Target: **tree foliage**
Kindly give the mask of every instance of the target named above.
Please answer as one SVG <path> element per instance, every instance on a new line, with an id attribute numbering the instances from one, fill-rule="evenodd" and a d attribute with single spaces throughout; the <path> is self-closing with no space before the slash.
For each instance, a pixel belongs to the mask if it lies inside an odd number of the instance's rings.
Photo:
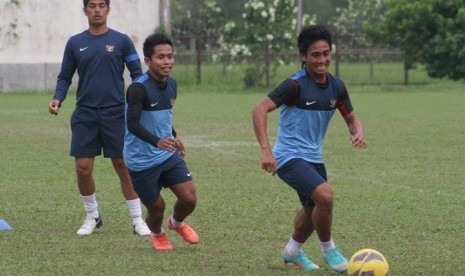
<path id="1" fill-rule="evenodd" d="M 290 55 L 277 55 L 280 53 L 296 52 L 295 48 L 296 28 L 296 8 L 293 0 L 276 0 L 272 1 L 260 0 L 250 0 L 244 4 L 245 13 L 242 16 L 243 20 L 237 21 L 229 21 L 225 26 L 222 39 L 223 47 L 232 58 L 237 61 L 247 61 L 250 66 L 245 73 L 244 82 L 246 86 L 270 86 L 270 79 L 275 76 L 276 70 L 280 64 L 290 61 Z M 309 24 L 312 18 L 308 15 L 304 17 L 304 24 Z"/>
<path id="2" fill-rule="evenodd" d="M 223 24 L 223 18 L 221 15 L 221 9 L 216 5 L 216 1 L 212 0 L 197 0 L 195 1 L 189 1 L 185 2 L 183 12 L 178 13 L 173 23 L 173 39 L 176 45 L 189 50 L 195 49 L 196 57 L 197 71 L 196 75 L 197 83 L 201 84 L 201 75 L 202 53 L 213 48 L 218 47 L 218 42 Z M 176 9 L 180 10 L 179 5 Z M 181 2 L 177 2 L 178 6 Z"/>
<path id="3" fill-rule="evenodd" d="M 387 10 L 385 18 L 380 23 L 372 25 L 367 28 L 369 35 L 378 41 L 385 42 L 404 51 L 406 69 L 412 69 L 417 63 L 424 64 L 429 76 L 439 78 L 446 77 L 456 80 L 465 78 L 465 35 L 463 31 L 465 27 L 465 0 L 385 0 Z"/>
<path id="4" fill-rule="evenodd" d="M 371 41 L 365 36 L 365 29 L 370 26 L 383 19 L 387 8 L 382 0 L 349 0 L 347 6 L 335 8 L 338 15 L 331 23 L 336 30 L 340 38 L 340 45 L 335 45 L 352 48 L 362 48 L 371 47 L 372 45 Z"/>

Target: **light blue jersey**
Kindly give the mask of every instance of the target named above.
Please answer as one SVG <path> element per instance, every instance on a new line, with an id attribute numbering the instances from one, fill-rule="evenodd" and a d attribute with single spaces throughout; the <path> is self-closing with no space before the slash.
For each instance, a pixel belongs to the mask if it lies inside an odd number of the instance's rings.
<path id="1" fill-rule="evenodd" d="M 280 107 L 280 114 L 277 139 L 273 149 L 273 153 L 277 163 L 278 168 L 290 160 L 295 158 L 299 158 L 314 163 L 324 163 L 322 150 L 324 137 L 326 133 L 330 120 L 334 114 L 337 108 L 344 117 L 352 111 L 352 107 L 345 87 L 342 81 L 328 73 L 327 76 L 328 82 L 324 85 L 320 85 L 314 82 L 305 69 L 303 69 L 284 82 L 268 95 L 275 104 Z"/>

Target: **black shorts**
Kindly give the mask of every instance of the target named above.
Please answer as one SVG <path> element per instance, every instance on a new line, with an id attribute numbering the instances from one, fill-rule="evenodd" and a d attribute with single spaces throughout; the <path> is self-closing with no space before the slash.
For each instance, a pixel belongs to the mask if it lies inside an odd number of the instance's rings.
<path id="1" fill-rule="evenodd" d="M 311 198 L 314 191 L 318 186 L 326 182 L 327 182 L 327 176 L 324 164 L 320 163 L 314 163 L 308 162 L 302 159 L 291 159 L 279 168 L 277 172 L 278 176 L 291 187 L 296 191 L 303 206 L 313 206 L 315 205 Z"/>
<path id="2" fill-rule="evenodd" d="M 109 158 L 123 158 L 123 152 L 125 129 L 125 116 L 124 105 L 98 109 L 83 107 L 76 107 L 72 115 L 70 124 L 72 133 L 71 146 L 70 155 L 76 157 L 94 157 L 99 155 L 103 152 L 104 157 Z"/>
<path id="3" fill-rule="evenodd" d="M 187 182 L 192 180 L 191 172 L 189 170 L 184 160 L 181 156 L 177 150 L 171 157 L 161 164 L 141 171 L 134 171 L 128 170 L 135 190 L 144 206 L 151 205 L 159 197 L 161 189 L 178 184 Z"/>

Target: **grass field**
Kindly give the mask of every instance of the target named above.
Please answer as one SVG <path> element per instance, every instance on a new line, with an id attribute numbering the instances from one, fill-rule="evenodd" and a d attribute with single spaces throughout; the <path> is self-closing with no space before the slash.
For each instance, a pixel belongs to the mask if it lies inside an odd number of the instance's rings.
<path id="1" fill-rule="evenodd" d="M 197 209 L 188 220 L 201 236 L 201 243 L 195 246 L 187 245 L 176 234 L 168 233 L 175 248 L 171 253 L 156 253 L 147 237 L 134 236 L 131 231 L 131 220 L 109 161 L 97 157 L 95 175 L 100 209 L 105 225 L 89 237 L 78 237 L 76 232 L 85 215 L 76 187 L 73 159 L 68 156 L 70 135 L 69 120 L 75 96 L 70 94 L 58 117 L 49 115 L 46 110 L 51 93 L 32 93 L 0 94 L 0 218 L 4 218 L 15 230 L 0 233 L 0 275 L 291 275 L 299 272 L 297 268 L 283 265 L 279 255 L 291 235 L 293 218 L 299 207 L 297 196 L 278 178 L 266 174 L 260 169 L 258 144 L 253 134 L 250 111 L 267 91 L 254 92 L 247 91 L 215 93 L 222 87 L 181 87 L 175 110 L 175 127 L 187 147 L 187 161 L 196 182 L 199 200 Z M 349 146 L 347 130 L 340 115 L 336 114 L 328 130 L 324 152 L 330 182 L 335 192 L 334 238 L 343 253 L 348 256 L 362 248 L 374 248 L 383 253 L 390 263 L 390 275 L 464 275 L 463 244 L 465 229 L 464 201 L 465 121 L 463 83 L 439 82 L 428 85 L 405 86 L 349 86 L 352 102 L 364 126 L 370 148 L 357 151 Z M 324 265 L 318 250 L 317 241 L 313 235 L 303 249 L 323 268 L 308 275 L 335 275 Z M 278 111 L 270 115 L 269 135 L 275 137 Z M 167 189 L 163 193 L 169 207 L 175 199 Z"/>

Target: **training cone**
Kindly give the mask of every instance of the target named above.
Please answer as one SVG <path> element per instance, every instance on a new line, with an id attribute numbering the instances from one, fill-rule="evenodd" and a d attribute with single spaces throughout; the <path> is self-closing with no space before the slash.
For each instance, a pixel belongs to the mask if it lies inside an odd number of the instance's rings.
<path id="1" fill-rule="evenodd" d="M 0 231 L 6 231 L 14 229 L 3 219 L 0 219 Z"/>

